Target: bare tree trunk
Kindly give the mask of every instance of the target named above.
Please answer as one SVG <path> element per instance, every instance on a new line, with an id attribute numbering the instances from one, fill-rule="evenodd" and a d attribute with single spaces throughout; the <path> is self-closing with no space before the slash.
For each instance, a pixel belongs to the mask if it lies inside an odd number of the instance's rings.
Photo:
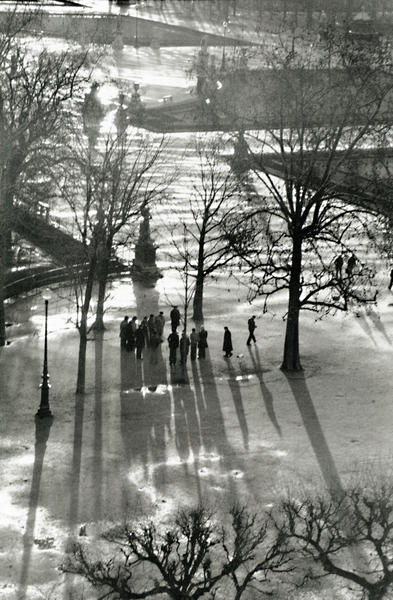
<path id="1" fill-rule="evenodd" d="M 85 290 L 84 301 L 81 310 L 81 315 L 79 327 L 80 342 L 79 346 L 78 365 L 77 380 L 76 393 L 83 394 L 85 390 L 86 360 L 87 338 L 87 325 L 88 315 L 92 294 L 94 279 L 96 264 L 96 257 L 94 256 L 91 260 L 88 271 L 88 276 Z"/>
<path id="2" fill-rule="evenodd" d="M 204 278 L 203 269 L 202 272 L 198 270 L 198 275 L 197 273 L 195 292 L 193 302 L 193 317 L 192 317 L 194 321 L 203 321 L 203 298 Z"/>
<path id="3" fill-rule="evenodd" d="M 286 334 L 285 339 L 283 360 L 281 368 L 287 371 L 294 371 L 303 370 L 300 363 L 299 346 L 299 318 L 300 306 L 299 302 L 300 294 L 300 283 L 302 256 L 302 241 L 301 234 L 294 233 L 292 252 L 292 261 L 289 288 L 288 317 L 287 315 Z"/>
<path id="4" fill-rule="evenodd" d="M 4 242 L 4 238 L 0 233 L 0 244 L 1 248 L 0 253 L 0 347 L 6 345 L 6 338 L 5 315 L 5 309 L 4 305 L 5 293 L 5 275 L 6 253 L 6 247 Z"/>
<path id="5" fill-rule="evenodd" d="M 7 220 L 7 216 L 4 197 L 4 170 L 0 170 L 0 347 L 6 345 L 5 309 L 4 305 L 5 293 L 5 287 L 7 262 L 7 253 L 6 234 L 8 226 Z"/>
<path id="6" fill-rule="evenodd" d="M 193 305 L 193 317 L 192 317 L 194 321 L 203 321 L 203 300 L 204 276 L 204 255 L 205 235 L 202 227 L 199 242 L 198 263 L 197 268 L 197 272 L 195 292 L 194 296 Z"/>
<path id="7" fill-rule="evenodd" d="M 106 250 L 105 253 L 100 262 L 98 270 L 98 296 L 96 312 L 96 318 L 93 327 L 95 330 L 102 331 L 105 329 L 104 320 L 104 308 L 106 293 L 106 289 L 108 277 L 109 267 L 109 259 L 110 253 L 108 254 Z"/>

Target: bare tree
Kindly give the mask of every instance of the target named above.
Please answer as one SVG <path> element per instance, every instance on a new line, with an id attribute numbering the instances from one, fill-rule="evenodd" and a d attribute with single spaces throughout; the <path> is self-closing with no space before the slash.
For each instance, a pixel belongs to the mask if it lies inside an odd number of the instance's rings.
<path id="1" fill-rule="evenodd" d="M 217 140 L 210 144 L 197 142 L 196 147 L 199 161 L 198 168 L 198 180 L 194 186 L 194 190 L 189 199 L 189 205 L 191 216 L 191 222 L 182 222 L 185 234 L 190 242 L 187 246 L 187 263 L 190 276 L 195 279 L 193 302 L 193 320 L 198 321 L 203 321 L 203 303 L 204 287 L 207 279 L 215 272 L 225 267 L 233 257 L 231 246 L 223 232 L 225 228 L 224 223 L 230 219 L 239 211 L 240 189 L 238 180 L 230 170 L 223 158 L 223 146 Z M 183 260 L 186 260 L 184 245 L 174 243 Z"/>
<path id="2" fill-rule="evenodd" d="M 299 351 L 299 313 L 302 308 L 317 310 L 325 308 L 347 309 L 350 298 L 358 302 L 375 301 L 375 290 L 372 285 L 372 271 L 361 264 L 361 256 L 352 258 L 346 274 L 334 270 L 332 263 L 336 255 L 357 248 L 356 236 L 361 228 L 366 232 L 377 224 L 368 215 L 377 215 L 378 209 L 375 197 L 363 193 L 361 188 L 348 184 L 347 169 L 348 161 L 368 144 L 381 145 L 390 122 L 390 109 L 393 97 L 393 80 L 388 69 L 390 65 L 384 48 L 378 49 L 354 67 L 354 52 L 349 55 L 343 40 L 337 39 L 326 48 L 322 46 L 313 52 L 304 47 L 297 53 L 283 43 L 263 57 L 269 67 L 265 80 L 256 77 L 258 84 L 250 93 L 260 92 L 261 103 L 256 102 L 253 114 L 245 114 L 242 125 L 246 128 L 247 118 L 254 122 L 256 111 L 263 112 L 268 104 L 275 112 L 266 116 L 269 127 L 255 136 L 248 136 L 248 160 L 261 189 L 259 202 L 244 229 L 237 222 L 228 233 L 239 253 L 248 263 L 256 293 L 270 295 L 277 291 L 288 290 L 288 310 L 282 368 L 286 370 L 301 370 Z M 252 251 L 248 254 L 247 239 L 251 244 Z M 232 101 L 232 108 L 236 107 L 239 98 Z"/>
<path id="3" fill-rule="evenodd" d="M 390 596 L 393 583 L 393 563 L 392 559 L 393 545 L 393 487 L 391 481 L 373 486 L 352 486 L 339 495 L 319 495 L 315 497 L 307 497 L 300 501 L 286 500 L 277 507 L 277 520 L 279 529 L 291 544 L 299 561 L 306 559 L 307 573 L 308 577 L 317 579 L 323 573 L 340 578 L 349 585 L 354 584 L 368 600 L 381 600 Z M 354 560 L 354 552 L 361 553 L 362 560 Z"/>
<path id="4" fill-rule="evenodd" d="M 76 227 L 76 236 L 84 249 L 79 272 L 85 279 L 85 285 L 81 287 L 78 279 L 78 288 L 83 290 L 83 299 L 79 303 L 81 307 L 79 323 L 80 344 L 78 366 L 77 393 L 83 393 L 85 385 L 85 370 L 87 339 L 89 328 L 88 319 L 92 298 L 94 282 L 98 280 L 98 297 L 95 323 L 91 326 L 101 330 L 104 326 L 103 318 L 107 284 L 111 260 L 120 264 L 116 256 L 116 250 L 122 245 L 128 246 L 134 238 L 142 210 L 163 192 L 166 184 L 165 179 L 154 178 L 165 144 L 163 137 L 159 142 L 151 141 L 148 136 L 137 142 L 128 140 L 125 134 L 112 136 L 110 133 L 97 150 L 92 150 L 84 137 L 77 131 L 73 136 L 68 159 L 61 165 L 57 167 L 56 178 L 63 199 L 71 209 L 73 221 Z"/>
<path id="5" fill-rule="evenodd" d="M 56 135 L 62 126 L 65 109 L 69 107 L 69 102 L 90 75 L 84 69 L 87 53 L 68 49 L 57 52 L 49 52 L 45 49 L 35 53 L 30 45 L 17 37 L 29 21 L 29 14 L 15 12 L 8 16 L 0 36 L 0 47 L 2 67 L 0 78 L 0 134 L 1 140 L 0 163 L 1 262 L 0 299 L 0 346 L 5 344 L 5 330 L 3 301 L 5 280 L 5 271 L 10 261 L 13 204 L 24 170 L 30 165 L 37 164 L 44 155 L 49 153 L 50 140 Z"/>
<path id="6" fill-rule="evenodd" d="M 291 554 L 286 548 L 281 534 L 272 535 L 266 523 L 262 523 L 245 509 L 236 507 L 231 510 L 231 525 L 226 528 L 218 525 L 214 514 L 204 508 L 181 510 L 174 517 L 174 524 L 158 528 L 151 522 L 139 525 L 122 526 L 104 534 L 104 538 L 118 549 L 109 559 L 94 559 L 88 549 L 80 544 L 75 545 L 72 554 L 62 567 L 65 572 L 82 575 L 94 586 L 102 589 L 106 597 L 131 599 L 156 597 L 164 595 L 175 600 L 194 600 L 204 597 L 215 597 L 220 585 L 230 585 L 228 592 L 234 600 L 239 600 L 252 583 L 263 594 L 267 574 L 288 571 Z"/>

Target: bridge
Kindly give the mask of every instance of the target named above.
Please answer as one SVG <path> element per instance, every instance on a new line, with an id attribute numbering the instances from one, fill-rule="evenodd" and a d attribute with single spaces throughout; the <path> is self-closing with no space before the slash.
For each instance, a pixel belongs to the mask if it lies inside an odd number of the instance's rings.
<path id="1" fill-rule="evenodd" d="M 24 238 L 53 259 L 53 263 L 49 266 L 39 266 L 8 272 L 6 278 L 5 299 L 33 289 L 71 280 L 76 277 L 83 277 L 86 272 L 87 265 L 86 250 L 82 243 L 60 227 L 60 223 L 54 224 L 50 222 L 48 212 L 43 216 L 42 204 L 38 207 L 38 211 L 31 210 L 26 205 L 16 204 L 13 209 L 12 218 L 12 228 Z M 129 272 L 129 266 L 123 263 L 115 257 L 111 260 L 109 267 L 109 275 Z"/>
<path id="2" fill-rule="evenodd" d="M 368 117 L 366 106 L 374 106 L 379 99 L 375 95 L 378 83 L 378 92 L 383 99 L 378 114 L 378 119 L 383 118 L 385 124 L 393 124 L 393 74 L 381 71 L 377 76 L 370 75 L 370 83 L 353 84 L 359 70 L 323 69 L 255 69 L 239 68 L 230 72 L 217 72 L 203 83 L 203 93 L 184 100 L 177 100 L 171 97 L 165 99 L 158 105 L 145 106 L 143 120 L 137 119 L 131 123 L 155 132 L 165 133 L 211 131 L 264 130 L 294 127 L 319 127 L 337 125 L 345 118 L 345 126 L 356 126 L 364 124 Z M 317 98 L 315 106 L 308 102 L 306 91 Z M 350 94 L 353 106 L 349 114 L 346 94 Z M 306 99 L 302 99 L 303 105 L 299 107 L 299 99 L 302 93 L 306 95 Z"/>

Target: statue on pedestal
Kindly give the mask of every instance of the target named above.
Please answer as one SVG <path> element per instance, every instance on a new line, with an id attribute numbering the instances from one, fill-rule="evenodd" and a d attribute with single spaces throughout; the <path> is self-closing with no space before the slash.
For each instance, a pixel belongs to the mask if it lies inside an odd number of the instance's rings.
<path id="1" fill-rule="evenodd" d="M 143 219 L 140 223 L 138 240 L 135 247 L 135 255 L 131 271 L 131 275 L 134 280 L 140 281 L 148 285 L 154 285 L 157 280 L 161 275 L 156 264 L 156 247 L 151 239 L 150 226 L 150 221 L 151 217 L 149 208 L 146 206 L 142 208 L 141 213 Z"/>

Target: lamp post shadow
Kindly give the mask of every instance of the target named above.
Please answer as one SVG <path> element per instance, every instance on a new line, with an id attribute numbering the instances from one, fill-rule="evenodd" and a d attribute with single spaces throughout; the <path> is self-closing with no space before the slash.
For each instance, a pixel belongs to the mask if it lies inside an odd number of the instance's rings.
<path id="1" fill-rule="evenodd" d="M 46 417 L 45 419 L 35 416 L 35 439 L 34 462 L 29 502 L 28 513 L 25 531 L 23 538 L 23 544 L 22 565 L 18 591 L 17 596 L 18 600 L 25 600 L 26 594 L 32 550 L 34 542 L 34 534 L 36 519 L 36 514 L 39 502 L 40 488 L 44 460 L 51 427 L 53 422 L 53 417 Z"/>

